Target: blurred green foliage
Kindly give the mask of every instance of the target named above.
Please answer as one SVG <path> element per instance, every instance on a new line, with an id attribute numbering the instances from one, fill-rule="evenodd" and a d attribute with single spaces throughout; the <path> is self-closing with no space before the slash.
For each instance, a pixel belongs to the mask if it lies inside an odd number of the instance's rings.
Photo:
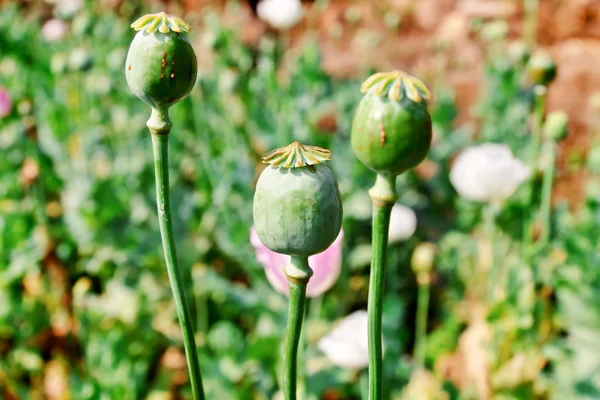
<path id="1" fill-rule="evenodd" d="M 50 398 L 99 399 L 169 398 L 169 393 L 190 397 L 180 335 L 163 262 L 155 210 L 152 152 L 145 123 L 150 111 L 129 92 L 123 72 L 127 46 L 134 34 L 127 22 L 142 11 L 124 7 L 120 15 L 88 7 L 66 18 L 70 33 L 61 41 L 45 43 L 40 31 L 40 15 L 7 4 L 0 11 L 0 82 L 15 100 L 12 112 L 0 122 L 0 396 L 7 399 Z M 322 298 L 311 300 L 306 326 L 307 346 L 304 356 L 306 398 L 364 399 L 366 371 L 353 373 L 332 366 L 314 346 L 338 318 L 366 306 L 370 232 L 370 204 L 366 193 L 375 176 L 356 161 L 348 142 L 353 110 L 360 98 L 359 81 L 334 79 L 321 70 L 318 44 L 308 39 L 285 55 L 294 59 L 281 71 L 285 48 L 277 37 L 265 34 L 256 48 L 243 44 L 235 32 L 224 27 L 216 14 L 207 13 L 192 36 L 211 56 L 211 68 L 203 69 L 190 96 L 172 109 L 171 168 L 174 226 L 193 306 L 207 397 L 211 399 L 272 399 L 278 390 L 279 351 L 285 326 L 287 300 L 270 288 L 248 242 L 254 181 L 260 168 L 259 155 L 295 139 L 332 149 L 331 167 L 338 178 L 345 205 L 344 271 L 333 289 Z M 485 254 L 481 207 L 458 198 L 448 180 L 450 160 L 461 148 L 482 141 L 506 142 L 520 158 L 526 158 L 531 92 L 522 82 L 522 66 L 509 60 L 505 51 L 488 58 L 485 95 L 478 106 L 479 132 L 452 126 L 457 113 L 450 88 L 432 88 L 437 97 L 432 105 L 436 139 L 428 160 L 431 175 L 409 172 L 398 179 L 400 202 L 415 209 L 420 221 L 415 237 L 390 248 L 384 315 L 385 382 L 391 398 L 398 398 L 411 378 L 416 285 L 408 264 L 413 247 L 422 240 L 435 241 L 441 247 L 433 283 L 427 363 L 452 399 L 478 399 L 477 387 L 457 384 L 468 377 L 465 361 L 484 357 L 478 347 L 464 338 L 481 326 L 490 332 L 484 376 L 495 399 L 596 399 L 600 397 L 600 359 L 594 350 L 600 339 L 600 214 L 597 176 L 591 176 L 585 206 L 573 213 L 563 204 L 553 211 L 551 244 L 539 251 L 530 264 L 519 255 L 522 224 L 529 206 L 519 191 L 503 209 L 498 219 L 502 299 L 489 302 L 481 267 Z"/>

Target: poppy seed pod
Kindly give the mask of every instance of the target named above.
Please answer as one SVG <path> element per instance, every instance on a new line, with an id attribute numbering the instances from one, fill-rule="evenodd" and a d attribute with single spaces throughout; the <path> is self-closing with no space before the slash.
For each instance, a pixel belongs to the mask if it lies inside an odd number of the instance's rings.
<path id="1" fill-rule="evenodd" d="M 529 77 L 534 84 L 537 85 L 547 86 L 554 80 L 557 70 L 556 64 L 550 54 L 541 51 L 534 54 L 529 60 L 527 67 Z"/>
<path id="2" fill-rule="evenodd" d="M 138 31 L 132 42 L 127 55 L 125 71 L 128 84 L 131 90 L 136 96 L 156 110 L 164 113 L 172 105 L 187 96 L 195 84 L 197 73 L 197 61 L 193 48 L 184 34 L 191 31 L 191 27 L 181 19 L 167 16 L 164 12 L 156 14 L 151 14 L 141 17 L 130 26 Z"/>
<path id="3" fill-rule="evenodd" d="M 320 162 L 330 159 L 330 151 L 313 146 L 307 146 L 295 142 L 286 147 L 274 150 L 263 157 L 263 162 L 271 164 L 261 173 L 256 186 L 253 208 L 255 230 L 263 244 L 271 250 L 279 253 L 304 257 L 322 252 L 330 246 L 339 234 L 342 222 L 342 210 L 341 197 L 336 180 L 331 170 Z"/>
<path id="4" fill-rule="evenodd" d="M 363 83 L 361 91 L 365 93 L 356 110 L 352 126 L 351 145 L 357 157 L 364 165 L 378 173 L 395 176 L 419 164 L 425 157 L 431 145 L 432 125 L 426 102 L 432 96 L 423 82 L 401 71 L 392 72 L 374 74 Z"/>
<path id="5" fill-rule="evenodd" d="M 433 268 L 433 266 L 437 251 L 437 247 L 434 243 L 425 242 L 419 244 L 415 249 L 412 255 L 411 260 L 411 265 L 413 272 L 417 275 L 426 273 L 426 274 L 430 273 Z"/>

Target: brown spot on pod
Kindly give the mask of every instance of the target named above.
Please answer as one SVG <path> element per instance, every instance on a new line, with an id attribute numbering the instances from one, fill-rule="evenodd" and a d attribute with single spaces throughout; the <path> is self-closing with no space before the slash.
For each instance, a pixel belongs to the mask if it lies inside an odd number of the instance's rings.
<path id="1" fill-rule="evenodd" d="M 166 60 L 167 56 L 166 50 L 163 50 L 162 54 L 161 67 L 161 77 L 159 78 L 163 79 L 167 62 Z"/>
<path id="2" fill-rule="evenodd" d="M 128 65 L 128 70 L 131 70 L 132 68 L 132 66 L 130 65 Z"/>
<path id="3" fill-rule="evenodd" d="M 380 125 L 379 139 L 380 137 L 380 145 L 382 146 L 384 145 L 386 140 L 386 136 L 383 124 L 382 122 Z"/>

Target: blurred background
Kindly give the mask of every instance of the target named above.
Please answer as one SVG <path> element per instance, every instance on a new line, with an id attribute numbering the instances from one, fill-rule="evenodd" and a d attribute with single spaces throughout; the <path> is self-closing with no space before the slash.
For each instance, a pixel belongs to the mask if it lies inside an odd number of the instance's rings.
<path id="1" fill-rule="evenodd" d="M 279 397 L 279 361 L 287 311 L 287 298 L 270 285 L 264 270 L 273 267 L 258 244 L 250 241 L 254 184 L 262 168 L 260 155 L 296 140 L 332 149 L 333 158 L 328 164 L 336 175 L 344 201 L 344 236 L 339 250 L 322 268 L 331 272 L 330 284 L 310 299 L 305 323 L 300 388 L 303 399 L 366 399 L 366 332 L 355 322 L 366 308 L 370 257 L 371 205 L 367 192 L 376 177 L 354 158 L 349 142 L 353 112 L 361 97 L 360 82 L 375 71 L 399 68 L 421 78 L 431 90 L 434 144 L 426 161 L 398 178 L 399 208 L 391 228 L 384 309 L 385 378 L 387 397 L 398 399 L 600 399 L 600 134 L 600 0 L 320 0 L 300 3 L 295 0 L 230 1 L 0 0 L 0 399 L 191 399 L 181 338 L 164 264 L 156 215 L 151 142 L 145 125 L 150 109 L 130 93 L 125 80 L 124 61 L 134 32 L 128 25 L 144 13 L 163 11 L 183 17 L 194 29 L 188 36 L 199 57 L 198 82 L 188 98 L 173 107 L 170 158 L 175 235 L 193 310 L 206 391 L 208 399 L 271 399 Z M 502 199 L 473 201 L 448 179 L 457 155 L 467 147 L 497 142 L 528 166 L 531 178 Z M 548 87 L 546 112 L 562 110 L 568 115 L 568 135 L 562 141 L 543 135 L 541 157 L 531 157 L 535 95 L 526 63 L 531 53 L 550 53 L 559 71 Z M 478 173 L 470 185 L 511 176 L 511 171 L 483 157 L 467 168 Z M 415 354 L 417 302 L 430 292 L 429 307 L 425 307 L 427 342 L 422 363 Z M 410 258 L 421 242 L 436 243 L 435 261 L 423 267 Z"/>

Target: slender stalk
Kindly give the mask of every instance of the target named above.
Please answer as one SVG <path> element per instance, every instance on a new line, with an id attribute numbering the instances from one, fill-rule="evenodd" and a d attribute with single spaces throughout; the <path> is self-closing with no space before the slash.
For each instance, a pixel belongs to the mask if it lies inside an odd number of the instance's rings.
<path id="1" fill-rule="evenodd" d="M 292 256 L 290 263 L 286 266 L 285 271 L 288 278 L 289 294 L 289 307 L 284 350 L 284 367 L 283 388 L 285 400 L 296 400 L 297 388 L 297 361 L 298 351 L 305 309 L 306 287 L 309 280 L 313 273 L 308 264 L 308 257 L 304 257 Z"/>
<path id="2" fill-rule="evenodd" d="M 205 338 L 208 333 L 209 329 L 209 318 L 208 313 L 202 311 L 208 309 L 208 299 L 206 295 L 202 294 L 203 295 L 198 296 L 196 301 L 195 310 L 196 331 L 202 334 Z"/>
<path id="3" fill-rule="evenodd" d="M 166 265 L 171 287 L 175 302 L 179 321 L 182 332 L 191 385 L 194 399 L 203 400 L 204 395 L 191 315 L 189 309 L 180 270 L 177 259 L 175 242 L 172 224 L 170 205 L 169 178 L 168 165 L 168 131 L 170 131 L 170 122 L 167 115 L 167 121 L 159 125 L 163 128 L 155 129 L 152 118 L 148 124 L 152 133 L 152 139 L 155 167 L 156 191 L 159 223 Z M 156 117 L 154 110 L 153 117 Z"/>
<path id="4" fill-rule="evenodd" d="M 297 392 L 301 399 L 306 398 L 307 394 L 306 381 L 306 370 L 305 365 L 306 355 L 307 333 L 306 329 L 302 329 L 301 331 L 298 349 L 297 363 L 301 366 L 298 368 L 297 379 L 298 383 Z M 306 302 L 305 309 L 305 317 L 306 321 L 305 326 L 309 326 L 310 323 L 316 321 L 315 314 L 315 308 L 320 309 L 321 302 L 319 297 L 313 298 Z"/>
<path id="5" fill-rule="evenodd" d="M 547 89 L 543 86 L 539 85 L 534 88 L 534 105 L 532 133 L 532 143 L 529 164 L 532 169 L 536 169 L 538 164 L 538 160 L 542 138 L 543 125 L 546 106 L 546 101 Z"/>
<path id="6" fill-rule="evenodd" d="M 489 242 L 490 260 L 490 268 L 488 278 L 488 296 L 493 298 L 497 287 L 494 285 L 502 285 L 499 281 L 500 275 L 497 264 L 496 255 L 496 248 L 495 244 L 496 240 L 496 209 L 495 204 L 491 203 L 486 206 L 484 218 L 485 229 L 488 242 Z"/>
<path id="7" fill-rule="evenodd" d="M 556 146 L 552 141 L 548 140 L 544 146 L 545 161 L 542 188 L 540 212 L 540 218 L 542 222 L 542 236 L 540 240 L 540 247 L 546 246 L 549 242 L 551 227 L 551 201 L 554 178 L 556 157 Z"/>
<path id="8" fill-rule="evenodd" d="M 316 322 L 320 319 L 321 313 L 323 306 L 323 295 L 320 295 L 315 297 L 311 298 L 308 312 L 307 313 L 307 318 L 312 322 Z"/>
<path id="9" fill-rule="evenodd" d="M 382 386 L 383 366 L 382 341 L 382 319 L 385 270 L 389 225 L 392 206 L 397 198 L 395 186 L 395 177 L 385 176 L 378 174 L 375 184 L 369 192 L 373 205 L 372 259 L 369 286 L 368 309 L 368 341 L 369 363 L 369 400 L 382 400 L 383 390 Z"/>
<path id="10" fill-rule="evenodd" d="M 537 40 L 536 35 L 537 37 L 538 14 L 539 8 L 539 0 L 525 0 L 524 3 L 525 13 L 523 30 L 522 34 L 522 38 L 525 44 L 531 49 L 535 48 Z"/>
<path id="11" fill-rule="evenodd" d="M 298 370 L 298 379 L 297 377 L 298 385 L 297 392 L 300 396 L 300 398 L 307 398 L 306 371 L 305 363 L 306 355 L 307 332 L 305 328 L 301 332 L 298 351 L 298 362 L 301 367 Z M 318 322 L 322 308 L 323 296 L 321 295 L 310 299 L 307 303 L 305 312 L 306 316 L 306 326 Z"/>
<path id="12" fill-rule="evenodd" d="M 306 333 L 306 329 L 302 329 L 300 333 L 300 337 L 298 345 L 298 352 L 296 364 L 301 366 L 297 369 L 297 388 L 296 392 L 301 399 L 306 398 L 306 370 L 305 366 L 306 354 L 306 346 L 307 340 Z M 306 310 L 306 304 L 305 307 Z"/>
<path id="13" fill-rule="evenodd" d="M 415 356 L 417 369 L 425 368 L 426 342 L 427 338 L 426 336 L 430 289 L 429 282 L 429 274 L 427 273 L 422 277 L 418 277 L 419 281 L 418 296 L 416 329 L 415 352 Z"/>
<path id="14" fill-rule="evenodd" d="M 534 200 L 534 188 L 537 176 L 538 162 L 542 137 L 542 133 L 546 102 L 546 97 L 547 89 L 543 86 L 539 85 L 534 88 L 534 107 L 532 133 L 532 140 L 530 146 L 530 154 L 529 165 L 532 175 L 527 186 L 527 196 L 528 204 L 531 210 Z M 523 246 L 526 258 L 531 257 L 529 255 L 533 241 L 533 224 L 535 220 L 535 211 L 532 210 L 530 216 L 525 219 L 524 232 L 524 241 Z"/>

